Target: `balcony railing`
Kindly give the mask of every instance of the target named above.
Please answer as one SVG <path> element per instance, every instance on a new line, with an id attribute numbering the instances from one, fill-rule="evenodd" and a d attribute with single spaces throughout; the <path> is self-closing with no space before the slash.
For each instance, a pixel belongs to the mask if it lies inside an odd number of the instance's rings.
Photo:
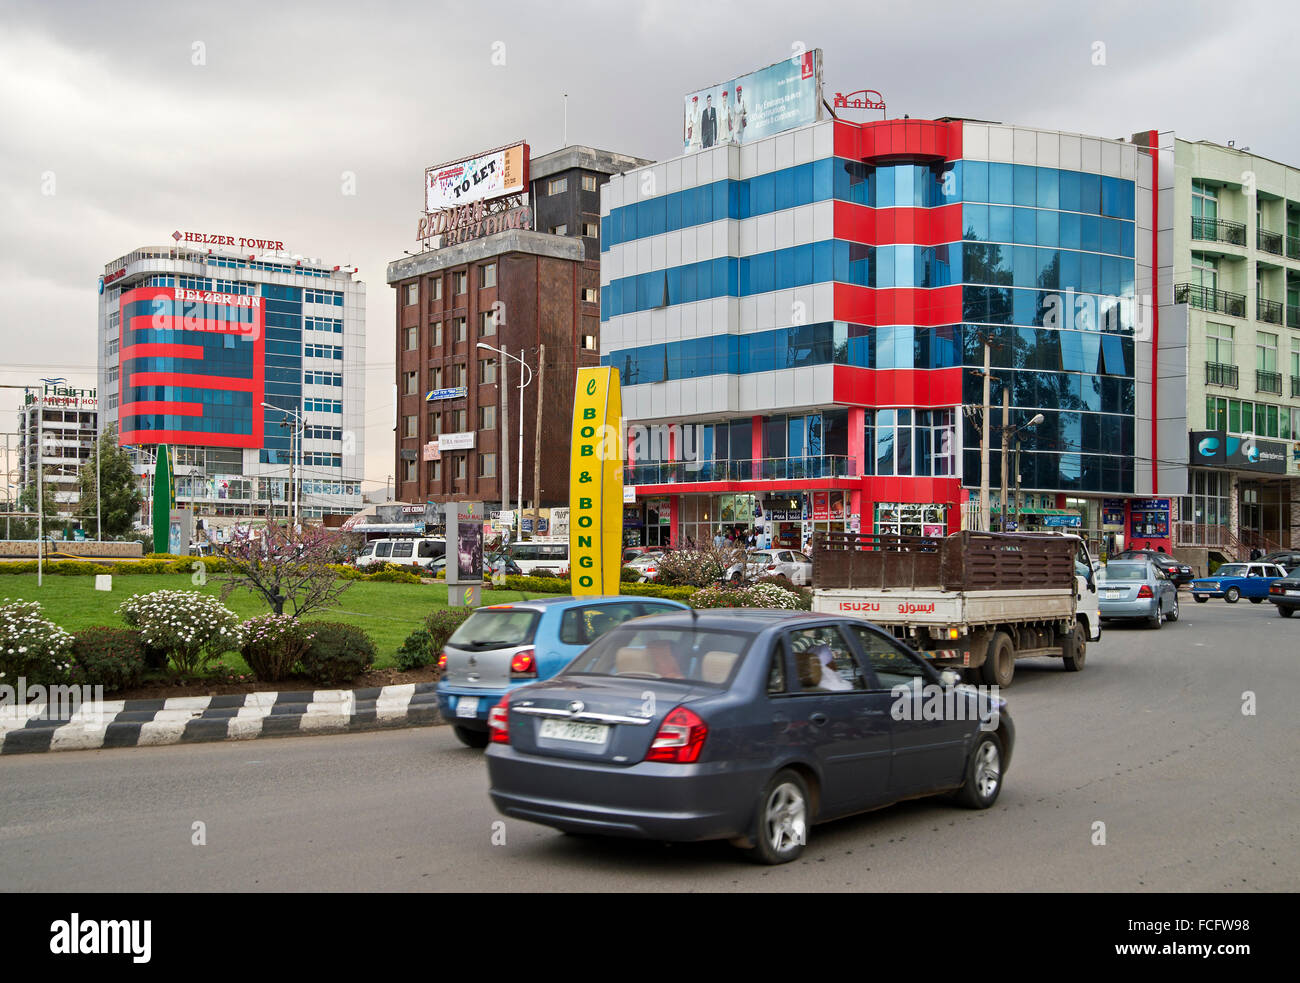
<path id="1" fill-rule="evenodd" d="M 1175 285 L 1175 303 L 1186 303 L 1195 308 L 1209 312 L 1245 318 L 1246 302 L 1245 295 L 1222 291 L 1195 284 L 1183 283 Z"/>
<path id="2" fill-rule="evenodd" d="M 745 460 L 665 462 L 628 465 L 625 469 L 624 480 L 627 485 L 651 485 L 724 481 L 755 481 L 796 480 L 826 478 L 857 478 L 858 464 L 856 459 L 844 456 L 818 456 L 812 457 L 755 459 Z"/>
<path id="3" fill-rule="evenodd" d="M 1291 259 L 1300 259 L 1300 237 L 1289 235 L 1286 238 L 1286 256 Z"/>
<path id="4" fill-rule="evenodd" d="M 1244 224 L 1218 219 L 1198 218 L 1192 217 L 1192 238 L 1197 240 L 1222 242 L 1242 246 L 1246 245 L 1246 228 Z"/>
<path id="5" fill-rule="evenodd" d="M 1290 396 L 1293 398 L 1300 398 L 1300 376 L 1290 376 Z"/>
<path id="6" fill-rule="evenodd" d="M 1280 302 L 1268 300 L 1263 298 L 1257 298 L 1257 311 L 1256 316 L 1257 320 L 1279 325 L 1283 323 L 1283 308 Z"/>
<path id="7" fill-rule="evenodd" d="M 1263 393 L 1282 394 L 1282 378 L 1281 373 L 1256 370 L 1256 391 Z"/>
<path id="8" fill-rule="evenodd" d="M 1286 309 L 1286 322 L 1288 327 L 1300 327 L 1300 306 L 1288 305 Z"/>
<path id="9" fill-rule="evenodd" d="M 1257 236 L 1256 249 L 1278 255 L 1283 255 L 1283 234 L 1269 231 L 1261 228 L 1257 228 Z"/>
<path id="10" fill-rule="evenodd" d="M 1212 362 L 1205 362 L 1205 380 L 1207 384 L 1238 388 L 1238 366 L 1231 364 Z"/>

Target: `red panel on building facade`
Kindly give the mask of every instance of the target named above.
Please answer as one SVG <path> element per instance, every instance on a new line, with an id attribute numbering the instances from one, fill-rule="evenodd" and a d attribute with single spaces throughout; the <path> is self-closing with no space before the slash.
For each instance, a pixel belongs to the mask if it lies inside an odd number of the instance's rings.
<path id="1" fill-rule="evenodd" d="M 962 287 L 958 285 L 928 288 L 903 287 L 899 288 L 874 288 L 836 282 L 833 286 L 834 319 L 860 324 L 877 325 L 911 324 L 919 327 L 952 325 L 962 322 Z"/>
<path id="2" fill-rule="evenodd" d="M 251 433 L 241 434 L 203 431 L 123 428 L 119 438 L 123 444 L 183 443 L 198 446 L 257 448 L 263 444 L 263 410 L 260 404 L 265 398 L 265 312 L 262 297 L 166 287 L 146 287 L 124 292 L 120 298 L 121 320 L 120 371 L 118 383 L 119 418 L 124 425 L 128 415 L 202 416 L 202 403 L 156 400 L 128 402 L 125 398 L 128 388 L 151 386 L 191 387 L 219 391 L 246 392 L 251 394 Z M 252 345 L 252 378 L 242 378 L 202 372 L 205 346 L 180 342 L 133 342 L 133 332 L 150 329 L 192 333 L 236 334 Z M 187 361 L 185 372 L 127 372 L 127 362 L 140 358 L 169 358 Z M 205 316 L 215 310 L 249 311 L 251 320 Z M 127 306 L 143 302 L 150 304 L 146 314 L 126 315 Z M 167 312 L 154 309 L 153 300 L 168 300 Z"/>
<path id="3" fill-rule="evenodd" d="M 961 404 L 962 367 L 954 367 L 939 369 L 871 369 L 836 365 L 833 370 L 833 401 L 837 404 L 857 405 L 866 407 L 887 406 L 949 407 Z"/>

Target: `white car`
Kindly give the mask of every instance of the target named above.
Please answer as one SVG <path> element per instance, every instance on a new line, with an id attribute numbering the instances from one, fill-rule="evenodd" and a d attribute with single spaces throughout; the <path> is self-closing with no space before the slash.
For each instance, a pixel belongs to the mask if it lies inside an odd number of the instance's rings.
<path id="1" fill-rule="evenodd" d="M 795 586 L 811 584 L 812 572 L 812 562 L 805 554 L 791 549 L 773 548 L 771 549 L 750 551 L 747 555 L 743 570 L 740 563 L 733 564 L 727 571 L 727 579 L 736 582 L 746 579 L 753 580 L 765 577 L 784 576 Z"/>
<path id="2" fill-rule="evenodd" d="M 408 538 L 406 539 L 381 539 L 367 543 L 357 557 L 355 563 L 357 567 L 363 568 L 382 563 L 389 563 L 402 566 L 426 568 L 437 558 L 445 555 L 446 549 L 445 539 Z"/>
<path id="3" fill-rule="evenodd" d="M 664 554 L 661 550 L 650 550 L 638 554 L 624 565 L 640 574 L 643 582 L 656 580 L 658 575 L 658 565 Z"/>

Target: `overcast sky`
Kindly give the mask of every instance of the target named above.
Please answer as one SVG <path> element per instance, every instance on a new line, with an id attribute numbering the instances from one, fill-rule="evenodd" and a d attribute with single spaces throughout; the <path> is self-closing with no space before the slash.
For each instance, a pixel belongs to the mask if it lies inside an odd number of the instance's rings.
<path id="1" fill-rule="evenodd" d="M 963 116 L 1114 137 L 1152 128 L 1248 147 L 1262 156 L 1300 165 L 1293 78 L 1299 7 L 1282 3 L 997 2 L 900 4 L 723 2 L 418 2 L 210 3 L 58 0 L 0 0 L 0 324 L 0 383 L 29 383 L 51 373 L 88 387 L 95 385 L 96 283 L 106 262 L 139 246 L 169 244 L 174 229 L 283 240 L 288 249 L 333 263 L 356 264 L 367 286 L 367 492 L 392 474 L 391 401 L 395 297 L 385 281 L 386 262 L 414 248 L 424 166 L 524 138 L 539 155 L 562 145 L 562 94 L 568 92 L 569 141 L 659 160 L 679 153 L 683 94 L 787 57 L 795 45 L 823 48 L 826 92 L 879 89 L 894 116 Z M 15 430 L 18 395 L 0 390 L 1 430 Z M 344 194 L 345 174 L 355 175 L 355 195 Z"/>

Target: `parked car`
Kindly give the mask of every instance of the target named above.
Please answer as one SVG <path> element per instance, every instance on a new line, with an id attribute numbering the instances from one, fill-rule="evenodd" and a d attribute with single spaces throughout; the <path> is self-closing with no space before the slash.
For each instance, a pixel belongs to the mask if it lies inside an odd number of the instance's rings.
<path id="1" fill-rule="evenodd" d="M 777 610 L 732 609 L 665 615 L 626 622 L 611 630 L 548 681 L 526 686 L 505 695 L 491 710 L 488 761 L 491 800 L 502 814 L 569 832 L 678 841 L 727 839 L 763 863 L 785 863 L 801 855 L 811 825 L 914 797 L 950 792 L 966 807 L 987 808 L 996 801 L 1013 751 L 1014 727 L 1003 701 L 956 684 L 957 671 L 941 674 L 894 637 L 862 619 Z M 944 721 L 908 701 L 903 713 L 897 712 L 899 684 L 916 695 L 953 701 Z"/>
<path id="2" fill-rule="evenodd" d="M 747 579 L 754 579 L 772 576 L 784 576 L 795 585 L 811 585 L 812 575 L 812 562 L 805 554 L 791 549 L 770 549 L 766 550 L 751 551 L 747 556 L 745 571 Z"/>
<path id="3" fill-rule="evenodd" d="M 1289 618 L 1300 604 L 1300 569 L 1296 569 L 1285 578 L 1275 581 L 1269 586 L 1268 600 L 1275 605 L 1280 616 Z"/>
<path id="4" fill-rule="evenodd" d="M 1139 549 L 1129 549 L 1118 554 L 1112 559 L 1123 560 L 1148 560 L 1157 566 L 1175 586 L 1190 583 L 1195 576 L 1193 568 L 1189 565 L 1177 560 L 1168 554 L 1153 550 Z"/>
<path id="5" fill-rule="evenodd" d="M 629 619 L 672 611 L 688 610 L 685 604 L 661 598 L 597 597 L 557 597 L 478 608 L 451 636 L 437 662 L 442 674 L 436 690 L 442 715 L 451 722 L 458 740 L 470 747 L 485 747 L 488 742 L 488 714 L 497 700 L 517 687 L 550 678 L 601 635 Z"/>
<path id="6" fill-rule="evenodd" d="M 626 561 L 625 565 L 641 575 L 641 582 L 654 581 L 658 576 L 658 565 L 664 554 L 664 550 L 656 549 L 642 552 L 630 561 Z"/>
<path id="7" fill-rule="evenodd" d="M 1280 566 L 1290 574 L 1300 568 L 1300 551 L 1292 550 L 1280 550 L 1265 555 L 1257 562 L 1272 563 Z"/>
<path id="8" fill-rule="evenodd" d="M 534 540 L 513 543 L 507 548 L 511 558 L 526 575 L 557 575 L 569 567 L 569 545 L 567 540 Z"/>
<path id="9" fill-rule="evenodd" d="M 402 566 L 426 568 L 436 559 L 445 555 L 446 549 L 445 540 L 426 538 L 408 538 L 404 539 L 380 539 L 367 543 L 359 553 L 355 561 L 356 567 L 363 568 L 381 563 L 390 563 Z"/>
<path id="10" fill-rule="evenodd" d="M 1177 622 L 1179 614 L 1178 589 L 1158 566 L 1145 558 L 1129 560 L 1114 560 L 1102 567 L 1097 582 L 1099 611 L 1102 621 L 1117 619 L 1142 619 L 1152 628 L 1160 629 L 1166 621 Z"/>
<path id="11" fill-rule="evenodd" d="M 1233 563 L 1221 565 L 1213 576 L 1192 580 L 1193 597 L 1197 603 L 1204 603 L 1211 597 L 1222 597 L 1229 603 L 1236 603 L 1242 596 L 1254 603 L 1262 603 L 1269 595 L 1272 582 L 1286 577 L 1286 572 L 1278 565 L 1256 561 L 1251 563 Z"/>

